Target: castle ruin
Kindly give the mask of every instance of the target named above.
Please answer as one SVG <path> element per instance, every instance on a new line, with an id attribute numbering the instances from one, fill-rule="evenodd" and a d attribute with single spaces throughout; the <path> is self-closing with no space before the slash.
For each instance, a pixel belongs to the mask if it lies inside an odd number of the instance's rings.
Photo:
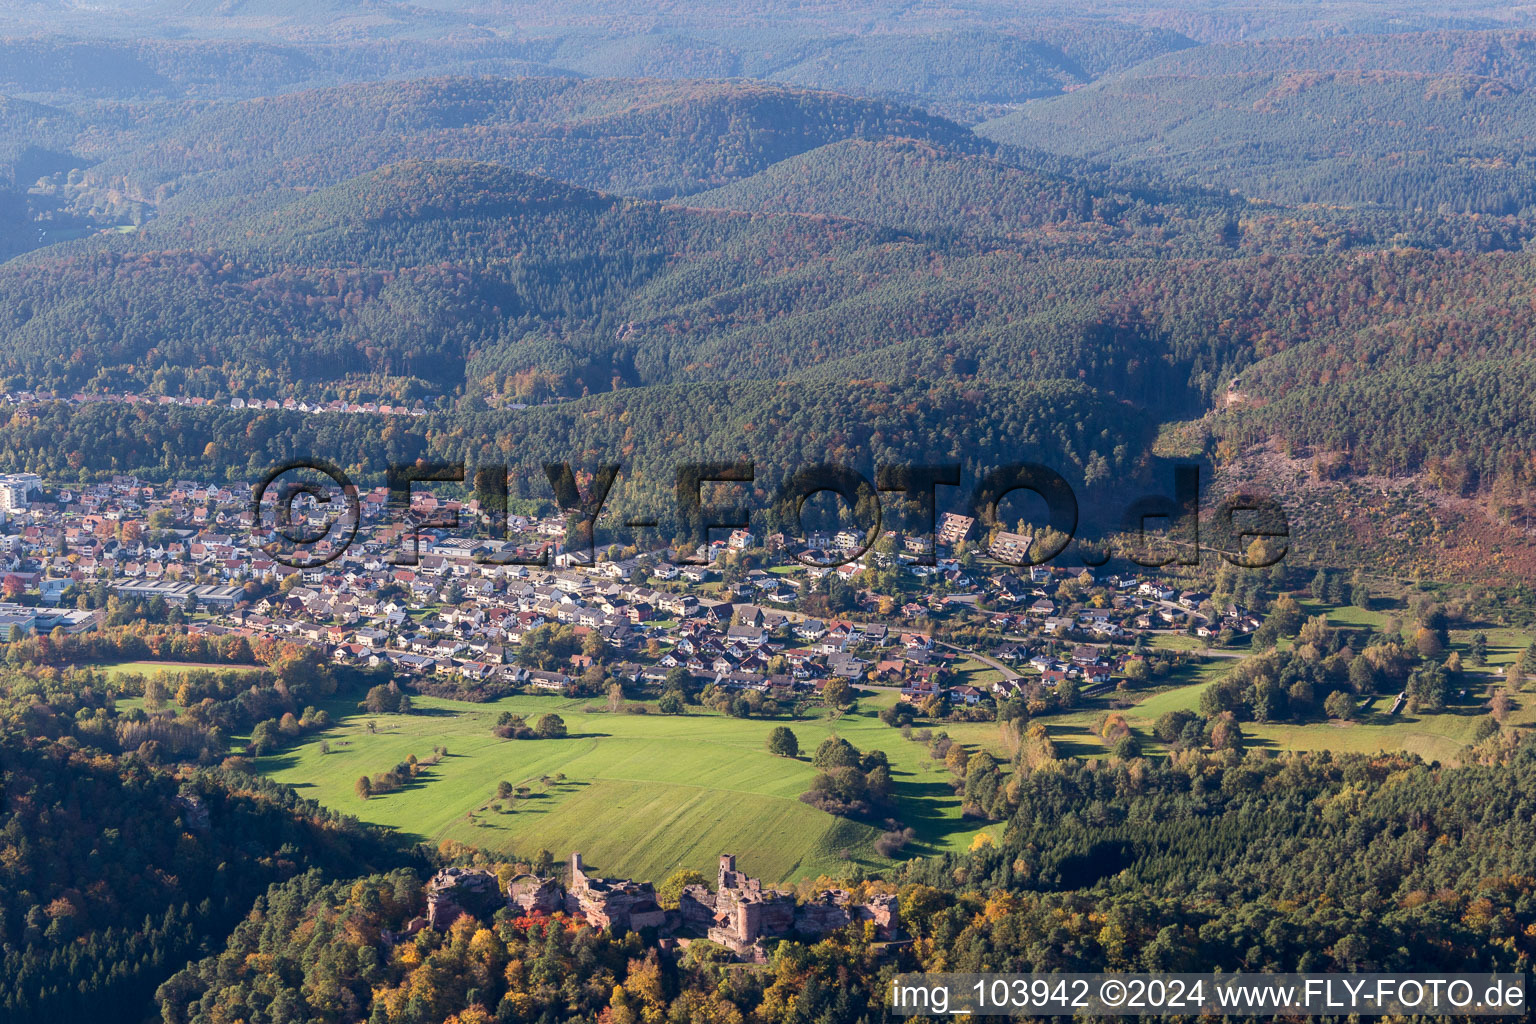
<path id="1" fill-rule="evenodd" d="M 894 939 L 900 922 L 895 896 L 878 894 L 866 904 L 854 904 L 849 893 L 837 889 L 823 890 L 798 907 L 793 893 L 764 888 L 761 881 L 737 870 L 734 855 L 723 855 L 720 859 L 715 892 L 700 884 L 684 887 L 679 910 L 685 922 L 704 930 L 708 938 L 746 956 L 765 939 L 797 936 L 820 937 L 859 921 L 873 921 L 880 939 Z"/>
<path id="2" fill-rule="evenodd" d="M 620 931 L 663 927 L 668 917 L 657 902 L 654 887 L 650 882 L 603 879 L 585 874 L 580 853 L 572 853 L 570 860 L 569 882 L 565 898 L 565 908 L 568 913 L 579 914 L 596 927 L 607 927 Z"/>
<path id="3" fill-rule="evenodd" d="M 714 892 L 703 883 L 684 887 L 677 911 L 662 910 L 652 883 L 620 879 L 606 879 L 587 874 L 580 853 L 571 854 L 567 883 L 530 874 L 514 876 L 502 893 L 496 874 L 482 869 L 449 868 L 439 872 L 428 885 L 428 925 L 444 931 L 465 913 L 485 919 L 504 906 L 525 914 L 568 913 L 596 927 L 624 931 L 654 930 L 666 937 L 704 936 L 746 958 L 759 960 L 764 954 L 763 940 L 796 937 L 818 938 L 855 923 L 870 922 L 881 940 L 895 939 L 900 929 L 896 896 L 883 893 L 864 903 L 854 903 L 851 894 L 841 889 L 825 889 L 799 904 L 793 893 L 764 887 L 761 881 L 737 870 L 734 855 L 721 855 Z"/>
<path id="4" fill-rule="evenodd" d="M 477 917 L 489 916 L 503 905 L 497 876 L 489 871 L 451 867 L 437 873 L 429 883 L 427 899 L 427 924 L 439 931 L 447 930 L 453 923 L 466 914 Z"/>

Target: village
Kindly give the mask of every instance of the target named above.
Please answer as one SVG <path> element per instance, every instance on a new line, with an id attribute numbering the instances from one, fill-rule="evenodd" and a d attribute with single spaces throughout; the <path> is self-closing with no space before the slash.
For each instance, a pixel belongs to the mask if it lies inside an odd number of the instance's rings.
<path id="1" fill-rule="evenodd" d="M 864 556 L 834 567 L 807 566 L 791 557 L 786 537 L 735 530 L 698 551 L 698 564 L 674 564 L 663 552 L 611 551 L 594 563 L 564 547 L 565 518 L 507 517 L 514 540 L 475 539 L 471 528 L 485 510 L 422 490 L 413 494 L 412 517 L 461 516 L 462 529 L 414 527 L 392 520 L 383 488 L 361 496 L 358 539 L 326 565 L 293 569 L 258 547 L 247 487 L 185 481 L 159 488 L 126 476 L 81 487 L 46 489 L 39 476 L 0 476 L 0 639 L 95 629 L 111 606 L 137 605 L 151 619 L 175 613 L 191 632 L 306 643 L 337 665 L 387 669 L 424 692 L 482 700 L 514 692 L 600 692 L 611 681 L 643 691 L 683 677 L 694 691 L 712 687 L 790 700 L 819 694 L 830 680 L 894 690 L 914 705 L 937 699 L 959 708 L 985 706 L 1013 697 L 1037 701 L 1068 684 L 1091 694 L 1114 687 L 1131 649 L 1161 634 L 1188 633 L 1210 647 L 1254 630 L 1259 620 L 1235 603 L 1217 609 L 1206 594 L 1181 590 L 1149 574 L 1096 576 L 1090 569 L 1009 565 L 1029 550 L 1029 536 L 995 529 L 987 547 L 973 519 L 944 514 L 933 541 L 889 534 Z M 964 647 L 942 639 L 942 624 L 958 617 L 985 624 L 989 641 Z M 857 549 L 861 538 L 845 533 L 804 538 L 803 545 L 834 554 Z M 488 558 L 513 547 L 548 557 L 548 566 L 497 564 Z M 549 643 L 541 658 L 518 657 L 563 629 L 575 649 Z M 983 670 L 984 686 L 955 669 L 962 664 Z M 398 565 L 394 553 L 415 547 L 414 564 Z M 883 595 L 865 584 L 878 574 Z"/>
<path id="2" fill-rule="evenodd" d="M 664 949 L 685 948 L 692 940 L 705 939 L 725 947 L 745 961 L 764 962 L 767 941 L 795 937 L 816 939 L 854 924 L 869 923 L 876 940 L 890 942 L 900 937 L 900 916 L 895 894 L 877 894 L 858 904 L 845 889 L 824 889 L 798 903 L 793 893 L 765 888 L 760 880 L 737 870 L 734 855 L 720 856 L 715 887 L 697 883 L 683 887 L 676 908 L 662 908 L 653 883 L 599 877 L 588 873 L 579 852 L 570 854 L 564 880 L 520 873 L 503 884 L 497 873 L 486 869 L 451 867 L 438 872 L 428 883 L 427 914 L 408 923 L 407 936 L 426 926 L 444 932 L 465 916 L 485 920 L 504 908 L 520 915 L 564 914 L 619 933 L 632 931 L 653 934 Z"/>
<path id="3" fill-rule="evenodd" d="M 9 391 L 0 395 L 0 403 L 10 406 L 31 406 L 61 403 L 70 406 L 107 405 L 127 405 L 177 406 L 187 408 L 228 408 L 232 410 L 281 411 L 309 414 L 359 414 L 418 417 L 427 415 L 438 406 L 438 399 L 395 400 L 357 399 L 303 399 L 289 396 L 282 399 L 237 397 L 220 399 L 189 395 L 141 394 L 134 392 L 84 392 L 58 393 L 45 389 Z"/>

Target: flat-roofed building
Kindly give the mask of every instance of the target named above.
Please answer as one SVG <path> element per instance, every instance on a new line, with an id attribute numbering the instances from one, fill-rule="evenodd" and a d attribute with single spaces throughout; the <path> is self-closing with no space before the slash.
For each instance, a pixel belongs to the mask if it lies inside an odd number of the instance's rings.
<path id="1" fill-rule="evenodd" d="M 23 473 L 21 474 L 0 474 L 0 513 L 26 509 L 32 493 L 41 490 L 41 479 L 35 474 Z"/>
<path id="2" fill-rule="evenodd" d="M 0 605 L 0 639 L 7 642 L 20 639 L 35 632 L 37 627 L 37 616 L 35 610 L 21 605 L 6 603 Z"/>
<path id="3" fill-rule="evenodd" d="M 138 581 L 114 584 L 113 590 L 121 596 L 142 600 L 151 600 L 157 597 L 172 605 L 185 606 L 190 602 L 218 610 L 232 610 L 243 595 L 242 588 L 233 586 L 199 585 L 182 582 L 154 581 Z"/>

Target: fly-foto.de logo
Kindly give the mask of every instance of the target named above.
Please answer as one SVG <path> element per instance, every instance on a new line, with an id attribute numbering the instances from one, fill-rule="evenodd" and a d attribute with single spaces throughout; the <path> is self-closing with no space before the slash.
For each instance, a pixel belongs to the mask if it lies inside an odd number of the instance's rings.
<path id="1" fill-rule="evenodd" d="M 852 467 L 822 463 L 784 474 L 768 500 L 755 508 L 743 501 L 704 502 L 705 487 L 749 489 L 759 478 L 754 461 L 684 462 L 675 467 L 675 501 L 667 524 L 655 517 L 628 517 L 613 530 L 670 532 L 667 547 L 678 564 L 700 564 L 712 531 L 752 529 L 760 518 L 802 537 L 807 503 L 819 494 L 832 494 L 841 505 L 855 540 L 832 551 L 795 555 L 805 564 L 829 568 L 857 561 L 895 520 L 915 545 L 917 563 L 932 565 L 942 493 L 945 505 L 954 505 L 955 489 L 962 489 L 964 516 L 982 523 L 997 523 L 1003 501 L 1020 492 L 1035 496 L 1046 510 L 1042 526 L 1024 546 L 990 552 L 994 560 L 1014 566 L 1040 565 L 1061 557 L 1079 536 L 1081 506 L 1073 487 L 1060 473 L 1040 463 L 1015 463 L 984 470 L 968 481 L 962 463 L 878 466 L 873 481 Z M 1117 554 L 1145 567 L 1198 564 L 1202 548 L 1241 568 L 1262 568 L 1277 563 L 1288 551 L 1290 532 L 1282 505 L 1271 496 L 1242 493 L 1226 496 L 1204 515 L 1198 465 L 1174 465 L 1172 494 L 1146 494 L 1129 500 L 1099 532 L 1110 542 L 1079 546 L 1078 557 L 1091 568 Z M 340 467 L 322 458 L 289 461 L 273 468 L 252 488 L 251 520 L 262 550 L 289 567 L 316 568 L 338 559 L 356 542 L 363 517 L 359 488 Z M 444 514 L 422 516 L 413 507 L 413 486 L 444 483 L 472 493 L 492 540 L 508 539 L 509 470 L 506 465 L 481 465 L 468 474 L 463 463 L 391 464 L 386 473 L 386 526 L 394 525 L 403 543 L 387 559 L 396 566 L 417 564 L 418 529 L 459 530 L 467 528 L 456 508 Z M 494 565 L 548 565 L 553 549 L 582 552 L 587 561 L 597 560 L 599 523 L 620 486 L 623 464 L 603 463 L 587 474 L 584 489 L 570 463 L 544 463 L 549 497 L 570 524 L 557 545 L 545 544 L 533 553 L 512 544 L 474 554 L 476 563 Z"/>

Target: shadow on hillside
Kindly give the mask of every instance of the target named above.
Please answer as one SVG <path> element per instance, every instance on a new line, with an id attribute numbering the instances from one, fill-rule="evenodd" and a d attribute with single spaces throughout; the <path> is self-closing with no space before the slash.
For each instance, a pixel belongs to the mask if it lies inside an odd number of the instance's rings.
<path id="1" fill-rule="evenodd" d="M 393 719 L 409 717 L 414 718 L 428 717 L 432 718 L 453 717 L 460 717 L 462 712 L 451 709 L 443 708 L 421 707 L 417 706 L 403 714 L 384 713 L 376 717 L 382 718 L 386 715 Z M 359 708 L 358 714 L 370 714 Z"/>
<path id="2" fill-rule="evenodd" d="M 290 750 L 262 756 L 255 762 L 259 765 L 261 774 L 282 771 L 295 767 L 300 759 L 296 751 Z"/>
<path id="3" fill-rule="evenodd" d="M 951 833 L 972 827 L 963 819 L 956 819 L 945 814 L 945 807 L 958 799 L 950 785 L 941 780 L 923 781 L 908 781 L 893 774 L 892 794 L 896 797 L 892 816 L 915 832 L 915 841 L 906 848 L 908 853 L 930 854 L 939 852 L 945 840 Z"/>
<path id="4" fill-rule="evenodd" d="M 1059 727 L 1060 731 L 1053 730 L 1048 726 L 1048 735 L 1055 747 L 1058 759 L 1075 758 L 1087 759 L 1103 753 L 1107 747 L 1099 743 L 1087 740 L 1080 734 L 1065 733 L 1065 727 Z"/>

